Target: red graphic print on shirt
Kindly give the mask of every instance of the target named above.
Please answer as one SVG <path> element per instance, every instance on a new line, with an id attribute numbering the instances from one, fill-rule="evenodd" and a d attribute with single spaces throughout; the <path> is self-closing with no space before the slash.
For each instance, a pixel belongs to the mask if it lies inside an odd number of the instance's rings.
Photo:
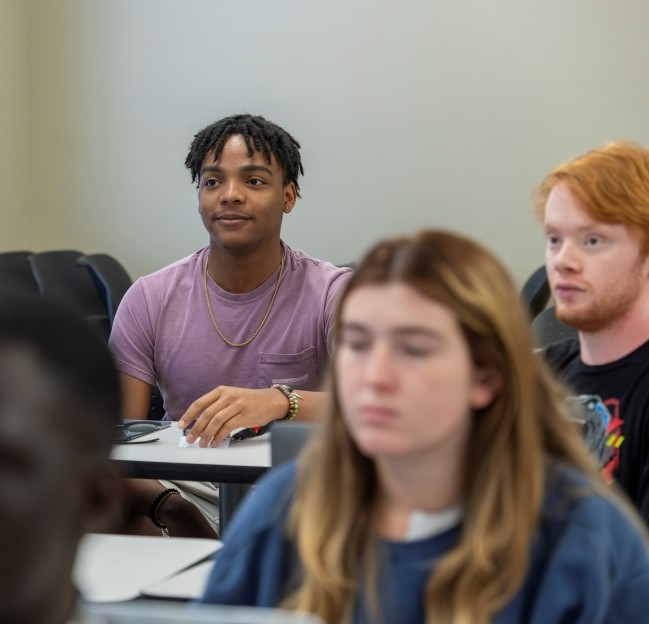
<path id="1" fill-rule="evenodd" d="M 622 426 L 624 422 L 621 417 L 620 412 L 620 403 L 618 399 L 610 398 L 603 401 L 612 417 L 607 428 L 607 445 L 612 449 L 612 454 L 609 460 L 602 469 L 602 474 L 606 482 L 610 483 L 614 481 L 614 476 L 619 466 L 620 458 L 620 450 L 624 440 L 622 433 Z"/>

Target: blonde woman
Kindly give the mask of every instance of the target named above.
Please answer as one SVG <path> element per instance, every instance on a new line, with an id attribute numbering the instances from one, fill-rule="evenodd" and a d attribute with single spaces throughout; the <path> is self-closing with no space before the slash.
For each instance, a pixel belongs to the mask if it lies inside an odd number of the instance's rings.
<path id="1" fill-rule="evenodd" d="M 649 617 L 649 556 L 644 533 L 632 511 L 600 482 L 596 469 L 564 412 L 563 394 L 534 353 L 526 317 L 511 279 L 498 261 L 480 245 L 445 232 L 424 232 L 376 245 L 360 263 L 341 300 L 337 320 L 337 347 L 330 404 L 322 433 L 314 439 L 297 462 L 272 471 L 243 506 L 226 535 L 203 599 L 212 603 L 286 607 L 318 614 L 327 622 L 446 623 L 476 624 L 492 622 L 524 624 L 643 622 Z"/>

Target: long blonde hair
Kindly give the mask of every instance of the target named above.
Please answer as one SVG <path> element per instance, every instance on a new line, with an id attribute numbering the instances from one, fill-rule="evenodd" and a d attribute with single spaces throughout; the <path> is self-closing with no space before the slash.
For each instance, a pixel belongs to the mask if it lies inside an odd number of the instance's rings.
<path id="1" fill-rule="evenodd" d="M 578 468 L 596 478 L 594 466 L 565 416 L 561 392 L 539 357 L 534 355 L 528 320 L 510 276 L 492 254 L 474 242 L 446 232 L 425 231 L 408 238 L 398 238 L 378 244 L 362 260 L 339 301 L 338 323 L 349 293 L 363 284 L 405 283 L 454 312 L 469 345 L 475 366 L 494 368 L 502 378 L 502 390 L 488 407 L 475 414 L 464 470 L 464 519 L 458 544 L 436 564 L 427 583 L 425 599 L 427 622 L 474 624 L 487 623 L 523 584 L 528 566 L 528 552 L 539 521 L 544 485 L 544 471 L 548 462 L 558 462 Z M 360 453 L 344 426 L 337 391 L 332 378 L 330 403 L 321 435 L 309 445 L 299 464 L 297 492 L 287 531 L 296 544 L 303 571 L 297 589 L 282 604 L 287 607 L 319 614 L 326 622 L 341 622 L 348 616 L 361 589 L 376 593 L 376 560 L 370 522 L 377 481 L 373 460 Z"/>

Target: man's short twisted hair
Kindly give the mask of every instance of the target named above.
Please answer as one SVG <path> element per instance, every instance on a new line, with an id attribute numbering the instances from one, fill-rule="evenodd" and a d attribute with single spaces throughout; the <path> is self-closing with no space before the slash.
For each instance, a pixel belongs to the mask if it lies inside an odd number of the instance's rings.
<path id="1" fill-rule="evenodd" d="M 253 150 L 263 152 L 267 162 L 271 164 L 271 154 L 276 157 L 284 173 L 284 184 L 293 183 L 299 196 L 298 176 L 304 172 L 299 151 L 300 145 L 288 132 L 261 116 L 255 116 L 248 114 L 237 114 L 212 123 L 195 135 L 184 165 L 189 169 L 194 183 L 198 183 L 201 165 L 210 151 L 214 150 L 214 161 L 219 159 L 225 143 L 230 136 L 238 134 L 245 138 L 249 156 L 253 156 Z"/>

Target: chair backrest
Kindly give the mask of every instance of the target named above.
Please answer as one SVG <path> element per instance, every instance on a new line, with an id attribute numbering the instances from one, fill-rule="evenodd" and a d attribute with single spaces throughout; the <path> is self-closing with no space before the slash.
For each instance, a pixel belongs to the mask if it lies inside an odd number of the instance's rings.
<path id="1" fill-rule="evenodd" d="M 152 394 L 147 415 L 147 420 L 162 420 L 166 413 L 164 406 L 164 400 L 158 386 L 154 385 L 152 389 Z"/>
<path id="2" fill-rule="evenodd" d="M 91 325 L 107 340 L 110 329 L 107 310 L 87 270 L 76 263 L 77 259 L 83 255 L 80 251 L 72 250 L 59 250 L 31 254 L 28 260 L 42 296 L 50 300 L 73 309 L 78 314 L 86 318 Z"/>
<path id="3" fill-rule="evenodd" d="M 32 272 L 28 259 L 33 252 L 29 251 L 0 252 L 0 288 L 7 289 L 25 291 L 35 294 L 39 294 L 39 289 Z"/>
<path id="4" fill-rule="evenodd" d="M 127 290 L 132 284 L 132 279 L 120 262 L 108 254 L 99 253 L 79 256 L 76 261 L 78 265 L 84 267 L 88 270 L 100 296 L 103 300 L 108 313 L 109 321 L 111 327 L 113 322 L 117 308 Z"/>
<path id="5" fill-rule="evenodd" d="M 531 327 L 537 341 L 538 346 L 542 348 L 556 342 L 571 338 L 577 338 L 578 334 L 577 330 L 560 322 L 556 316 L 554 307 L 549 307 L 536 316 L 533 321 Z"/>
<path id="6" fill-rule="evenodd" d="M 302 422 L 286 422 L 288 423 L 275 422 L 271 429 L 271 465 L 274 466 L 290 460 L 296 457 L 302 449 L 313 432 L 317 430 L 322 426 L 316 423 Z"/>
<path id="7" fill-rule="evenodd" d="M 531 317 L 533 319 L 545 309 L 550 299 L 551 294 L 545 266 L 541 266 L 530 276 L 523 286 L 521 293 L 521 298 L 528 309 Z"/>
<path id="8" fill-rule="evenodd" d="M 130 276 L 122 264 L 111 255 L 102 253 L 80 255 L 76 260 L 77 265 L 87 270 L 107 310 L 109 327 L 112 328 L 117 309 L 124 295 L 133 282 Z M 158 386 L 154 384 L 147 417 L 150 420 L 162 420 L 165 415 L 164 402 Z"/>

